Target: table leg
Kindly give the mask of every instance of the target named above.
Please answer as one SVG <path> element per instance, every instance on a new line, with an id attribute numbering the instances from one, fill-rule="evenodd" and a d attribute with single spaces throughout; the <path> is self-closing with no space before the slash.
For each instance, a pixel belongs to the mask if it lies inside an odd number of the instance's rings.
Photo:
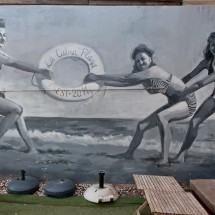
<path id="1" fill-rule="evenodd" d="M 140 215 L 140 213 L 148 204 L 148 202 L 146 201 L 132 214 L 135 215 Z"/>

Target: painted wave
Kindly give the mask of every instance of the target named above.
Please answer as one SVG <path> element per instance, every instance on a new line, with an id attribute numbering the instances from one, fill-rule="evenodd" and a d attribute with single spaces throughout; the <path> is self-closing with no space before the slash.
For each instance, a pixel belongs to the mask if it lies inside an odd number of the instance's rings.
<path id="1" fill-rule="evenodd" d="M 56 131 L 52 131 L 42 132 L 38 129 L 29 130 L 29 135 L 34 141 L 35 139 L 42 144 L 46 144 L 51 142 L 62 146 L 64 144 L 77 144 L 82 146 L 99 145 L 106 145 L 119 146 L 128 147 L 133 137 L 130 135 L 125 136 L 121 134 L 115 135 L 97 136 L 89 134 L 79 135 L 71 135 Z M 214 154 L 215 152 L 215 146 L 214 142 L 210 139 L 202 140 L 197 139 L 194 143 L 190 150 L 190 151 L 195 152 Z M 161 147 L 160 145 L 159 138 L 144 138 L 139 148 L 147 150 L 152 150 L 160 152 Z M 20 137 L 16 129 L 11 129 L 5 134 L 4 139 L 16 139 Z M 182 142 L 178 141 L 173 141 L 170 148 L 170 152 L 178 152 L 181 146 Z"/>

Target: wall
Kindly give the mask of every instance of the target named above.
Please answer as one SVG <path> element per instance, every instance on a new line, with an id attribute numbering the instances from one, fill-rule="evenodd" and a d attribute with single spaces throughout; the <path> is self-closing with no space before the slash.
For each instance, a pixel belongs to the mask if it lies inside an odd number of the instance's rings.
<path id="1" fill-rule="evenodd" d="M 97 180 L 97 172 L 102 169 L 107 172 L 107 180 L 116 183 L 132 183 L 132 173 L 171 175 L 182 181 L 194 178 L 214 178 L 214 119 L 213 115 L 201 125 L 198 136 L 190 150 L 185 163 L 173 163 L 165 165 L 157 165 L 156 160 L 161 150 L 161 140 L 158 127 L 151 129 L 145 133 L 141 144 L 135 152 L 133 159 L 128 159 L 111 156 L 127 150 L 136 128 L 137 123 L 145 118 L 167 102 L 167 98 L 161 94 L 150 95 L 141 85 L 124 88 L 107 87 L 99 89 L 97 84 L 83 93 L 80 89 L 84 78 L 88 72 L 111 74 L 126 74 L 132 71 L 134 62 L 131 58 L 131 52 L 138 44 L 145 43 L 155 51 L 154 60 L 160 67 L 176 76 L 180 79 L 192 71 L 203 58 L 203 51 L 207 43 L 207 38 L 214 29 L 214 6 L 177 7 L 115 7 L 55 6 L 35 6 L 0 6 L 0 13 L 5 22 L 8 40 L 2 51 L 26 63 L 52 70 L 54 83 L 58 85 L 60 89 L 53 85 L 41 86 L 40 76 L 35 77 L 16 68 L 2 65 L 0 82 L 1 90 L 5 92 L 6 98 L 22 106 L 28 132 L 36 151 L 26 152 L 26 145 L 17 131 L 17 123 L 0 139 L 0 159 L 2 164 L 0 168 L 1 177 L 19 174 L 19 169 L 24 169 L 30 174 L 35 175 L 42 179 L 46 179 L 62 177 L 85 182 Z M 188 124 L 191 118 L 171 123 L 171 145 L 169 157 L 174 157 L 179 150 L 186 135 Z M 213 84 L 196 92 L 197 102 L 198 107 L 212 94 Z M 198 78 L 206 76 L 207 72 L 203 71 Z M 63 90 L 68 89 L 67 98 Z M 75 87 L 79 89 L 74 96 Z M 85 99 L 89 92 L 90 98 Z"/>

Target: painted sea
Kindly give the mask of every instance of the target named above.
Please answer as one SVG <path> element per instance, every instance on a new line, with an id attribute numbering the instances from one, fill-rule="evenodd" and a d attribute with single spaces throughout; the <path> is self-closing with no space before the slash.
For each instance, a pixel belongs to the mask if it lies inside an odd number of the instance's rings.
<path id="1" fill-rule="evenodd" d="M 155 157 L 160 153 L 160 146 L 159 133 L 157 128 L 151 130 L 146 133 L 139 148 L 135 152 L 134 159 L 120 159 L 112 158 L 108 156 L 126 151 L 134 133 L 138 119 L 121 119 L 71 118 L 52 118 L 28 117 L 25 122 L 38 153 L 34 154 L 24 153 L 25 145 L 15 128 L 8 131 L 0 141 L 0 178 L 15 176 L 19 175 L 21 169 L 26 170 L 27 174 L 35 176 L 43 180 L 47 180 L 59 178 L 69 178 L 78 183 L 82 182 L 89 183 L 98 182 L 98 171 L 103 169 L 106 173 L 105 180 L 110 183 L 134 183 L 132 174 L 148 174 L 173 175 L 179 181 L 188 181 L 195 178 L 215 178 L 215 120 L 209 120 L 202 124 L 197 138 L 189 152 L 185 163 L 174 163 L 169 166 L 163 167 L 158 167 L 155 163 Z M 170 153 L 171 157 L 175 155 L 179 150 L 186 133 L 188 122 L 182 122 L 180 123 L 174 123 L 171 125 L 173 137 Z"/>

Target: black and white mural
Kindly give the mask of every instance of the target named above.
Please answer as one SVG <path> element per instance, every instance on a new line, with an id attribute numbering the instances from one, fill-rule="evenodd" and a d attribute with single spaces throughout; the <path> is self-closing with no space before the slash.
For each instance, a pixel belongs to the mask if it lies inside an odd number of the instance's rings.
<path id="1" fill-rule="evenodd" d="M 0 88 L 1 92 L 0 97 L 0 177 L 17 174 L 21 168 L 41 179 L 65 177 L 70 178 L 78 182 L 87 182 L 97 180 L 97 171 L 106 170 L 109 181 L 115 183 L 131 183 L 133 173 L 171 175 L 182 181 L 194 178 L 215 178 L 214 114 L 215 110 L 214 84 L 215 80 L 215 6 L 175 7 L 99 7 L 71 6 L 0 6 Z"/>

